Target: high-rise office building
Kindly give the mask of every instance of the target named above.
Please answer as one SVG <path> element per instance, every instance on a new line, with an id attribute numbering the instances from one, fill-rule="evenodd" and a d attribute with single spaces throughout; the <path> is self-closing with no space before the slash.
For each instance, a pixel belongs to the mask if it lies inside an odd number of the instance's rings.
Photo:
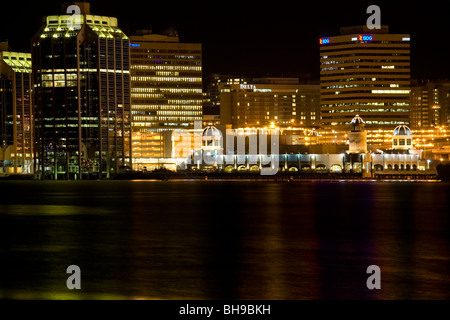
<path id="1" fill-rule="evenodd" d="M 91 15 L 89 3 L 74 3 L 71 8 L 69 4 L 63 5 L 63 14 L 44 18 L 43 25 L 32 41 L 32 51 L 35 98 L 35 131 L 36 135 L 34 152 L 36 171 L 42 178 L 63 179 L 78 179 L 91 176 L 106 177 L 131 168 L 131 122 L 129 38 L 119 29 L 117 19 L 113 17 Z M 74 7 L 81 14 L 71 15 Z"/>
<path id="2" fill-rule="evenodd" d="M 213 115 L 220 115 L 220 90 L 219 86 L 223 85 L 242 84 L 248 84 L 253 80 L 250 78 L 245 78 L 240 76 L 234 75 L 213 74 L 209 76 L 206 87 L 206 92 L 209 98 L 210 102 L 209 106 L 204 106 L 204 114 Z"/>
<path id="3" fill-rule="evenodd" d="M 326 37 L 320 38 L 320 74 L 321 90 L 322 122 L 325 128 L 346 129 L 356 113 L 363 118 L 367 129 L 392 129 L 402 122 L 410 124 L 410 34 L 390 34 L 387 25 L 378 30 L 370 30 L 365 26 L 341 28 L 340 36 Z"/>
<path id="4" fill-rule="evenodd" d="M 239 76 L 235 75 L 213 74 L 209 76 L 205 85 L 206 87 L 206 92 L 204 92 L 203 117 L 203 125 L 206 126 L 210 124 L 215 125 L 220 125 L 220 86 L 226 85 L 239 84 L 247 84 L 253 80 L 250 78 L 246 78 Z"/>
<path id="5" fill-rule="evenodd" d="M 439 83 L 438 88 L 438 94 L 439 110 L 440 108 L 439 115 L 439 121 L 441 126 L 445 126 L 450 127 L 450 81 L 446 80 Z"/>
<path id="6" fill-rule="evenodd" d="M 321 123 L 320 118 L 320 85 L 300 84 L 298 78 L 262 78 L 253 80 L 247 84 L 224 83 L 219 85 L 220 91 L 220 102 L 221 124 L 226 125 L 231 124 L 233 128 L 260 127 L 268 127 L 272 126 L 283 127 L 319 127 Z"/>
<path id="7" fill-rule="evenodd" d="M 413 81 L 411 88 L 411 129 L 427 129 L 435 127 L 450 125 L 450 81 L 428 81 L 425 83 L 418 83 L 417 81 Z"/>
<path id="8" fill-rule="evenodd" d="M 19 53 L 9 50 L 8 43 L 0 43 L 0 145 L 0 173 L 11 173 L 15 174 L 26 173 L 32 173 L 32 104 L 31 100 L 32 80 L 31 53 Z"/>
<path id="9" fill-rule="evenodd" d="M 192 129 L 195 121 L 201 121 L 203 100 L 202 87 L 202 45 L 195 43 L 181 43 L 176 34 L 166 35 L 153 34 L 147 30 L 140 30 L 136 36 L 131 36 L 131 88 L 133 147 L 133 167 L 136 171 L 151 166 L 155 158 L 164 156 L 164 132 L 179 129 Z"/>

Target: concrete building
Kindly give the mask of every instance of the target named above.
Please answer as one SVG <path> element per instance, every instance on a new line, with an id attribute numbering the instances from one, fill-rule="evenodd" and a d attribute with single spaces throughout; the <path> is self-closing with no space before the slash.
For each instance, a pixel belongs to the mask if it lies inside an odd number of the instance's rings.
<path id="1" fill-rule="evenodd" d="M 450 125 L 450 81 L 442 80 L 444 81 L 428 81 L 424 83 L 418 83 L 418 81 L 413 81 L 411 89 L 411 128 L 414 130 L 427 129 Z"/>
<path id="2" fill-rule="evenodd" d="M 282 128 L 293 127 L 319 127 L 321 122 L 320 119 L 320 87 L 317 85 L 308 85 L 300 84 L 298 78 L 263 78 L 259 79 L 253 79 L 252 83 L 244 84 L 224 84 L 220 85 L 220 116 L 222 125 L 232 125 L 233 128 L 251 128 L 278 127 Z"/>
<path id="3" fill-rule="evenodd" d="M 202 49 L 201 44 L 193 43 L 180 43 L 177 34 L 165 35 L 153 34 L 149 31 L 144 30 L 131 37 L 131 87 L 133 148 L 133 169 L 141 170 L 152 165 L 155 158 L 164 157 L 164 131 L 193 128 L 195 121 L 201 121 L 203 100 L 202 89 Z"/>
<path id="4" fill-rule="evenodd" d="M 252 80 L 253 79 L 235 75 L 213 74 L 209 76 L 205 85 L 206 89 L 205 95 L 206 93 L 207 100 L 203 107 L 204 114 L 204 121 L 206 116 L 216 116 L 220 119 L 220 107 L 221 103 L 220 96 L 220 86 L 227 85 L 238 85 L 242 84 L 245 85 L 251 83 Z M 210 117 L 207 119 L 214 119 L 214 117 Z"/>
<path id="5" fill-rule="evenodd" d="M 346 130 L 355 114 L 359 114 L 365 121 L 366 129 L 384 129 L 391 130 L 401 122 L 410 124 L 410 34 L 390 34 L 387 26 L 383 26 L 380 30 L 369 30 L 366 26 L 342 28 L 339 36 L 324 37 L 320 39 L 320 64 L 321 106 L 322 122 L 325 129 Z"/>

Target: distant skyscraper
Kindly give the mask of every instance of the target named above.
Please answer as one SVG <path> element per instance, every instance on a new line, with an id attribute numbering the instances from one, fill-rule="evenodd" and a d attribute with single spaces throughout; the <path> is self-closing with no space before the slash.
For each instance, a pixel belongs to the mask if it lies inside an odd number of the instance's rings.
<path id="1" fill-rule="evenodd" d="M 0 173 L 32 173 L 32 104 L 31 99 L 32 81 L 31 54 L 27 53 L 18 53 L 9 51 L 8 43 L 0 43 L 0 145 Z"/>
<path id="2" fill-rule="evenodd" d="M 410 34 L 389 34 L 388 26 L 384 26 L 379 30 L 369 30 L 366 26 L 341 28 L 341 36 L 325 37 L 320 39 L 320 58 L 321 68 L 320 72 L 321 88 L 322 121 L 325 128 L 346 129 L 356 113 L 363 118 L 367 129 L 392 129 L 402 122 L 410 124 Z"/>
<path id="3" fill-rule="evenodd" d="M 164 157 L 163 135 L 165 131 L 179 129 L 192 129 L 195 121 L 201 121 L 203 100 L 202 89 L 202 45 L 195 43 L 180 43 L 177 34 L 167 35 L 152 34 L 151 31 L 142 30 L 135 36 L 131 36 L 131 94 L 133 122 L 133 168 L 139 170 L 145 167 L 151 167 L 155 157 Z"/>
<path id="4" fill-rule="evenodd" d="M 320 85 L 309 85 L 300 84 L 298 78 L 258 78 L 246 84 L 236 84 L 233 82 L 227 82 L 219 85 L 220 93 L 220 101 L 221 123 L 223 125 L 231 124 L 233 128 L 258 127 L 270 127 L 272 124 L 279 127 L 309 127 L 320 126 Z"/>
<path id="5" fill-rule="evenodd" d="M 45 18 L 42 28 L 33 39 L 32 46 L 35 98 L 35 118 L 36 144 L 34 149 L 36 170 L 44 178 L 78 179 L 92 175 L 107 178 L 127 168 L 131 168 L 131 123 L 129 38 L 119 29 L 117 18 L 92 15 L 88 3 L 75 3 L 82 13 L 74 20 L 72 15 L 49 16 Z M 67 4 L 62 9 L 66 13 Z"/>

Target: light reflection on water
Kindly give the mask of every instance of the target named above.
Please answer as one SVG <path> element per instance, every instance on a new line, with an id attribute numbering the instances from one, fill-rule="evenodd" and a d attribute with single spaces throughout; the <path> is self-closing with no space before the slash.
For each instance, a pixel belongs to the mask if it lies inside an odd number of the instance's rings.
<path id="1" fill-rule="evenodd" d="M 287 183 L 265 182 L 210 182 L 89 181 L 85 182 L 1 182 L 0 187 L 1 274 L 0 279 L 0 298 L 19 299 L 330 299 L 450 299 L 450 248 L 449 185 L 432 183 Z M 73 264 L 80 266 L 82 273 L 82 290 L 74 292 L 66 288 L 66 268 Z M 379 265 L 382 272 L 382 290 L 368 291 L 366 268 L 371 264 Z"/>

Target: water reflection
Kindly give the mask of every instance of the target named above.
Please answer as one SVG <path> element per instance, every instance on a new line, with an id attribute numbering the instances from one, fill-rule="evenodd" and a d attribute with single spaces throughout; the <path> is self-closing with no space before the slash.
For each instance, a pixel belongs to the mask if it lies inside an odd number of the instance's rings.
<path id="1" fill-rule="evenodd" d="M 1 267 L 0 298 L 25 299 L 337 299 L 449 299 L 450 222 L 447 212 L 449 184 L 377 183 L 283 183 L 261 182 L 164 182 L 90 181 L 86 182 L 3 182 L 0 186 L 0 228 L 2 245 L 0 249 Z M 72 264 L 79 265 L 82 271 L 82 291 L 72 292 L 66 289 L 66 267 Z M 379 265 L 382 272 L 382 291 L 369 291 L 366 286 L 366 268 L 371 264 Z"/>

